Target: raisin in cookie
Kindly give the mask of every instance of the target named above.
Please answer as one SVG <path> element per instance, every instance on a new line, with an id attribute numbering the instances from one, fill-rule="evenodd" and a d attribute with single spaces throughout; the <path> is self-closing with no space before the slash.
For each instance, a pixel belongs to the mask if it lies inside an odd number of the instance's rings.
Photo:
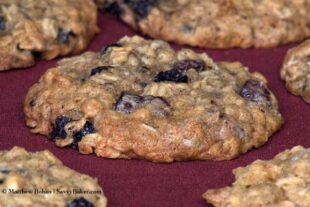
<path id="1" fill-rule="evenodd" d="M 89 52 L 80 56 L 60 61 L 57 67 L 48 70 L 37 84 L 31 87 L 26 98 L 24 106 L 27 125 L 32 128 L 32 132 L 47 135 L 61 147 L 71 146 L 86 154 L 95 153 L 99 156 L 111 158 L 139 158 L 159 162 L 171 162 L 177 160 L 211 159 L 220 160 L 232 159 L 254 147 L 258 147 L 265 143 L 268 139 L 282 125 L 282 118 L 278 110 L 278 105 L 274 96 L 267 88 L 265 78 L 258 73 L 250 73 L 241 63 L 216 63 L 205 54 L 199 54 L 187 49 L 176 52 L 166 43 L 158 40 L 150 41 L 137 36 L 122 38 L 119 42 L 104 47 L 100 53 Z"/>
<path id="2" fill-rule="evenodd" d="M 48 151 L 44 151 L 32 153 L 28 152 L 22 148 L 16 147 L 9 151 L 0 151 L 0 202 L 2 207 L 39 207 L 43 206 L 48 207 L 105 207 L 107 202 L 99 185 L 96 180 L 86 175 L 81 174 L 70 169 L 62 164 L 53 154 Z"/>
<path id="3" fill-rule="evenodd" d="M 310 40 L 308 40 L 296 47 L 289 50 L 284 61 L 283 66 L 281 70 L 281 78 L 286 82 L 286 86 L 289 91 L 295 95 L 300 96 L 308 103 L 310 103 Z"/>
<path id="4" fill-rule="evenodd" d="M 15 68 L 29 67 L 35 64 L 35 58 L 42 58 L 48 60 L 60 55 L 62 56 L 71 53 L 78 53 L 85 49 L 92 38 L 99 30 L 97 26 L 97 13 L 96 6 L 92 0 L 42 0 L 38 1 L 32 0 L 0 0 L 0 71 Z"/>
<path id="5" fill-rule="evenodd" d="M 119 6 L 118 7 L 118 3 L 114 0 L 96 0 L 97 5 L 99 9 L 111 14 L 115 14 L 119 15 L 121 14 L 121 10 Z"/>
<path id="6" fill-rule="evenodd" d="M 277 155 L 274 159 L 267 161 L 258 160 L 245 167 L 240 167 L 234 170 L 236 181 L 234 182 L 232 187 L 227 187 L 219 189 L 212 189 L 207 191 L 204 195 L 205 199 L 216 207 L 288 207 L 310 207 L 310 149 L 306 149 L 300 146 L 297 146 L 290 150 L 287 150 Z"/>
<path id="7" fill-rule="evenodd" d="M 240 47 L 244 48 L 253 47 L 272 47 L 290 42 L 301 40 L 310 36 L 310 0 L 304 0 L 297 1 L 287 0 L 246 0 L 172 0 L 168 1 L 164 0 L 113 0 L 118 3 L 121 18 L 134 28 L 141 31 L 151 37 L 188 45 L 215 48 L 219 48 Z M 109 11 L 117 9 L 111 0 L 101 0 Z"/>

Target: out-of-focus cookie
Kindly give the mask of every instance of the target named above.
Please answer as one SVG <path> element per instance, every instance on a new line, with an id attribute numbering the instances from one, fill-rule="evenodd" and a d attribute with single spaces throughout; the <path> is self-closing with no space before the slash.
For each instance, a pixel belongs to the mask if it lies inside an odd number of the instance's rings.
<path id="1" fill-rule="evenodd" d="M 300 96 L 308 103 L 310 103 L 310 40 L 308 40 L 298 46 L 293 48 L 289 50 L 284 61 L 281 71 L 281 78 L 286 82 L 286 86 L 289 91 L 295 95 Z"/>
<path id="2" fill-rule="evenodd" d="M 31 153 L 20 147 L 15 147 L 9 151 L 0 151 L 0 202 L 2 207 L 43 207 L 41 206 L 50 207 L 105 207 L 108 202 L 96 180 L 88 176 L 72 170 L 62 164 L 53 154 L 46 150 L 44 151 Z"/>
<path id="3" fill-rule="evenodd" d="M 134 28 L 141 31 L 151 37 L 188 45 L 195 46 L 215 48 L 221 48 L 240 47 L 244 48 L 253 47 L 272 47 L 291 42 L 298 41 L 310 36 L 310 28 L 309 24 L 310 14 L 310 0 L 304 0 L 297 1 L 287 0 L 246 0 L 168 0 L 105 0 L 105 6 L 109 11 L 117 9 L 122 19 Z M 113 2 L 116 2 L 119 7 L 118 9 Z"/>
<path id="4" fill-rule="evenodd" d="M 97 7 L 92 0 L 42 0 L 38 1 L 34 0 L 0 0 L 0 71 L 16 68 L 28 67 L 34 65 L 36 57 L 49 60 L 59 56 L 67 55 L 71 53 L 75 54 L 80 52 L 85 49 L 90 41 L 99 30 L 97 26 Z"/>
<path id="5" fill-rule="evenodd" d="M 297 146 L 290 150 L 287 150 L 277 155 L 274 159 L 266 161 L 258 160 L 245 167 L 239 167 L 233 171 L 235 175 L 236 179 L 232 187 L 226 187 L 218 189 L 212 189 L 207 191 L 203 196 L 207 201 L 217 207 L 289 207 L 310 207 L 310 149 L 306 149 L 300 146 Z"/>
<path id="6" fill-rule="evenodd" d="M 199 54 L 187 49 L 176 52 L 165 42 L 156 40 L 152 41 L 135 36 L 122 38 L 119 42 L 104 47 L 100 53 L 89 52 L 77 57 L 61 60 L 57 67 L 48 70 L 39 81 L 29 91 L 24 104 L 27 125 L 32 128 L 32 132 L 47 135 L 61 147 L 71 146 L 86 154 L 95 153 L 99 156 L 111 158 L 136 158 L 145 159 L 157 162 L 170 162 L 178 160 L 204 160 L 208 159 L 221 160 L 232 159 L 254 147 L 258 147 L 264 144 L 272 134 L 280 128 L 283 121 L 278 109 L 277 100 L 267 87 L 267 81 L 260 73 L 251 73 L 241 63 L 215 62 L 205 54 Z"/>

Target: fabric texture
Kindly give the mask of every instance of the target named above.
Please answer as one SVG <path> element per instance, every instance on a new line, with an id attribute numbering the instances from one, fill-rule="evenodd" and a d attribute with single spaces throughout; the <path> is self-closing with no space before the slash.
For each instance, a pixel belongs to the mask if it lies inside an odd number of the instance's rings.
<path id="1" fill-rule="evenodd" d="M 157 207 L 208 206 L 201 196 L 206 190 L 231 185 L 233 178 L 232 169 L 249 164 L 257 159 L 270 159 L 278 153 L 297 145 L 302 145 L 310 148 L 310 141 L 309 137 L 310 131 L 310 117 L 306 115 L 310 113 L 310 105 L 306 104 L 301 98 L 294 96 L 287 92 L 285 85 L 280 79 L 280 69 L 287 50 L 297 44 L 292 44 L 272 49 L 231 49 L 225 50 L 193 49 L 199 52 L 206 52 L 217 61 L 239 61 L 249 67 L 251 71 L 260 71 L 269 81 L 268 86 L 274 93 L 279 101 L 280 111 L 285 119 L 285 123 L 281 130 L 277 133 L 262 147 L 251 151 L 232 161 L 198 161 L 178 162 L 170 164 L 158 164 L 140 160 L 111 160 L 97 157 L 93 155 L 82 155 L 73 149 L 60 149 L 44 136 L 32 134 L 29 129 L 25 126 L 23 110 L 23 101 L 30 86 L 37 82 L 43 73 L 49 68 L 55 66 L 57 60 L 51 61 L 40 61 L 32 68 L 0 72 L 0 150 L 10 149 L 14 146 L 20 146 L 32 151 L 47 149 L 52 152 L 70 168 L 97 178 L 108 199 L 108 206 L 112 207 L 127 206 L 141 207 L 139 206 Z M 99 21 L 101 32 L 94 40 L 88 49 L 94 51 L 99 51 L 104 45 L 113 43 L 125 35 L 138 34 L 116 18 L 100 14 Z M 173 45 L 177 49 L 184 47 Z"/>

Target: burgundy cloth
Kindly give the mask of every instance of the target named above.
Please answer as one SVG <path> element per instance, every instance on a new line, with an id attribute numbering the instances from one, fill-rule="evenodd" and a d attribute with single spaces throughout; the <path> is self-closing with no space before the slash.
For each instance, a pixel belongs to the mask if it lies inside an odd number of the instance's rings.
<path id="1" fill-rule="evenodd" d="M 58 148 L 44 136 L 32 134 L 29 129 L 25 126 L 23 110 L 23 104 L 24 98 L 30 86 L 37 82 L 46 69 L 55 66 L 56 61 L 39 61 L 34 68 L 15 70 L 0 73 L 0 150 L 9 149 L 16 145 L 21 146 L 31 151 L 49 149 L 68 166 L 78 171 L 98 178 L 99 182 L 108 198 L 109 207 L 129 206 L 166 207 L 198 206 L 205 207 L 209 206 L 203 200 L 202 195 L 207 189 L 223 187 L 232 183 L 234 179 L 231 169 L 246 165 L 257 159 L 270 159 L 279 152 L 297 145 L 310 146 L 309 136 L 310 132 L 310 106 L 303 102 L 301 98 L 292 95 L 287 92 L 285 85 L 280 79 L 279 73 L 282 62 L 288 48 L 297 44 L 292 44 L 272 49 L 230 49 L 226 50 L 194 49 L 200 52 L 205 51 L 214 59 L 220 61 L 239 61 L 249 67 L 251 71 L 258 71 L 265 75 L 269 82 L 269 87 L 275 94 L 279 102 L 280 110 L 285 120 L 283 128 L 277 133 L 261 148 L 252 150 L 236 159 L 231 161 L 198 161 L 178 162 L 170 164 L 157 164 L 140 160 L 114 160 L 99 158 L 94 155 L 82 155 L 73 149 L 66 149 Z M 106 44 L 116 42 L 121 36 L 138 34 L 114 17 L 100 15 L 99 19 L 101 32 L 90 45 L 89 50 L 98 51 Z M 173 46 L 178 49 L 183 46 Z"/>

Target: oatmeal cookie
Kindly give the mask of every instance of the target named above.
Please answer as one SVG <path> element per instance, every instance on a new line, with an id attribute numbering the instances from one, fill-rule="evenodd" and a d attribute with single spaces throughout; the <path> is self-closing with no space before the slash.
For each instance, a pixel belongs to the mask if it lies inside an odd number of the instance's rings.
<path id="1" fill-rule="evenodd" d="M 298 46 L 293 48 L 289 50 L 284 61 L 281 71 L 281 78 L 286 82 L 286 86 L 289 91 L 295 95 L 300 96 L 308 103 L 310 103 L 310 40 L 308 40 Z"/>
<path id="2" fill-rule="evenodd" d="M 104 196 L 102 190 L 96 180 L 86 175 L 81 174 L 70 169 L 62 164 L 53 154 L 46 150 L 46 151 L 31 153 L 22 148 L 15 147 L 9 151 L 0 151 L 0 202 L 2 207 L 42 207 L 40 206 L 50 207 L 106 207 L 107 200 Z M 80 190 L 85 191 L 79 194 Z"/>
<path id="3" fill-rule="evenodd" d="M 310 149 L 306 149 L 300 146 L 297 146 L 290 150 L 287 150 L 279 154 L 273 159 L 268 161 L 258 160 L 245 167 L 239 167 L 233 171 L 236 179 L 232 187 L 226 187 L 218 189 L 213 189 L 209 190 L 203 195 L 205 199 L 216 207 L 276 207 L 310 207 Z"/>
<path id="4" fill-rule="evenodd" d="M 290 42 L 298 41 L 310 36 L 310 0 L 304 0 L 295 1 L 289 0 L 246 0 L 168 0 L 108 0 L 102 1 L 109 12 L 116 9 L 114 1 L 119 6 L 118 10 L 121 18 L 135 29 L 141 31 L 151 37 L 188 45 L 215 48 L 221 48 L 240 47 L 244 48 L 253 47 L 272 47 Z"/>
<path id="5" fill-rule="evenodd" d="M 254 147 L 258 147 L 265 143 L 268 139 L 282 125 L 282 118 L 278 110 L 278 105 L 275 97 L 267 88 L 265 77 L 258 73 L 251 73 L 241 63 L 215 62 L 205 54 L 199 54 L 186 48 L 176 53 L 166 42 L 156 40 L 152 41 L 135 36 L 122 38 L 119 42 L 105 46 L 100 53 L 88 52 L 80 56 L 60 61 L 57 67 L 48 70 L 39 81 L 28 92 L 24 105 L 27 125 L 32 128 L 32 132 L 47 135 L 61 147 L 71 146 L 76 148 L 82 153 L 86 154 L 95 153 L 99 156 L 110 158 L 137 158 L 150 160 L 156 162 L 169 162 L 181 160 L 204 160 L 208 159 L 221 160 L 232 159 Z"/>
<path id="6" fill-rule="evenodd" d="M 92 0 L 42 0 L 38 1 L 32 0 L 0 0 L 0 71 L 15 68 L 29 67 L 35 64 L 35 59 L 40 58 L 48 60 L 60 55 L 62 56 L 71 53 L 78 53 L 85 49 L 92 38 L 99 30 L 97 26 L 97 11 L 96 6 Z"/>

